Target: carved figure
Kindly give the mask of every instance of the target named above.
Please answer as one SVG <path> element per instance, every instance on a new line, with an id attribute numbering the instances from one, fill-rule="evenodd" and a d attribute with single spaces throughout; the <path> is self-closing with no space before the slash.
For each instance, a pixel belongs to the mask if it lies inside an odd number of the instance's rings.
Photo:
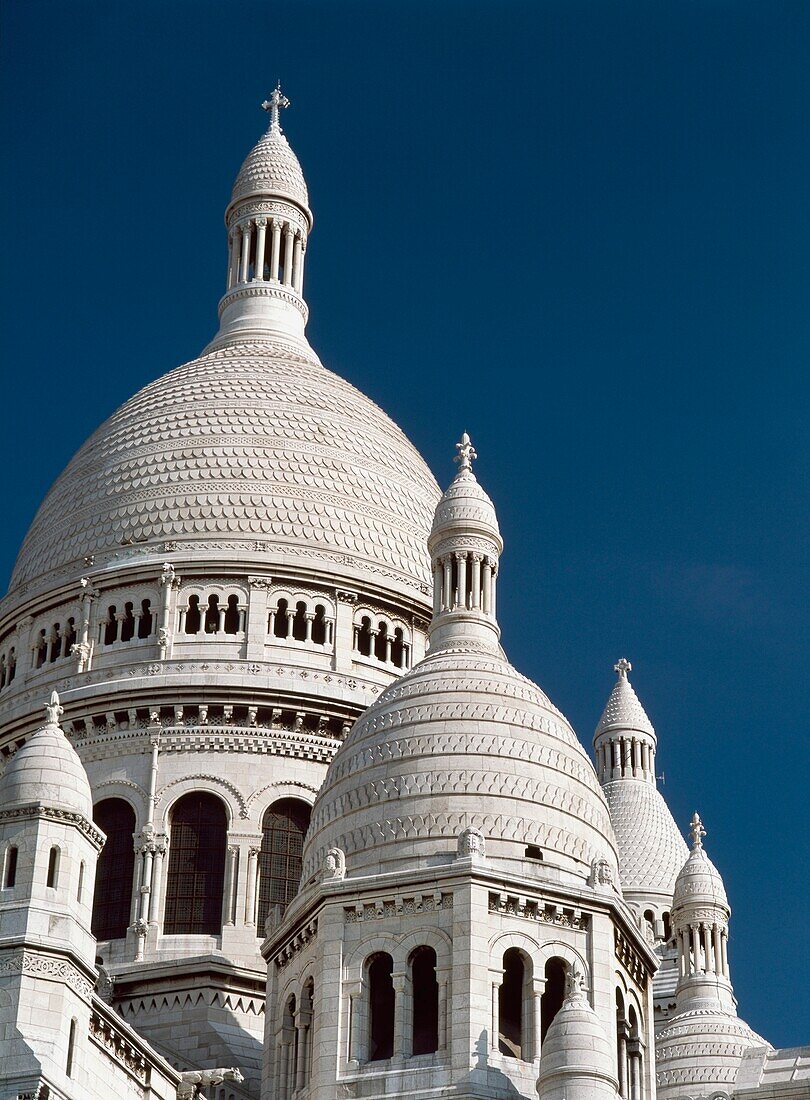
<path id="1" fill-rule="evenodd" d="M 471 827 L 464 830 L 459 834 L 458 841 L 458 856 L 461 857 L 473 856 L 484 857 L 485 853 L 485 839 L 483 834 L 476 828 Z"/>
<path id="2" fill-rule="evenodd" d="M 322 881 L 338 881 L 344 879 L 346 870 L 345 858 L 345 854 L 342 849 L 336 847 L 328 850 L 324 863 L 322 874 Z"/>
<path id="3" fill-rule="evenodd" d="M 589 881 L 589 885 L 596 888 L 607 889 L 614 887 L 614 875 L 609 863 L 604 859 L 595 859 L 592 865 Z"/>
<path id="4" fill-rule="evenodd" d="M 178 1100 L 191 1100 L 196 1097 L 203 1100 L 204 1095 L 201 1090 L 213 1086 L 221 1084 L 225 1081 L 243 1082 L 244 1078 L 238 1068 L 217 1068 L 213 1069 L 185 1071 L 181 1072 L 181 1083 L 177 1091 Z"/>

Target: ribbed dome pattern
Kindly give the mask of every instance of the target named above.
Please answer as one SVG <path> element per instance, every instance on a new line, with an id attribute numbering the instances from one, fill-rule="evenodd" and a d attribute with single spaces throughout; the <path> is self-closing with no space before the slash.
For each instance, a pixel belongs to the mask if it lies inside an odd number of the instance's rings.
<path id="1" fill-rule="evenodd" d="M 319 871 L 330 847 L 344 850 L 348 876 L 446 862 L 455 856 L 459 832 L 474 827 L 485 835 L 488 860 L 505 866 L 522 861 L 527 843 L 542 847 L 547 861 L 585 878 L 593 858 L 604 858 L 617 869 L 617 856 L 609 814 L 592 766 L 569 724 L 538 687 L 517 672 L 502 656 L 470 643 L 438 650 L 385 690 L 356 723 L 331 764 L 315 805 L 304 851 L 304 883 Z"/>
<path id="2" fill-rule="evenodd" d="M 595 737 L 614 729 L 618 729 L 641 732 L 654 736 L 654 728 L 628 679 L 624 676 L 620 676 L 612 690 L 596 730 Z"/>
<path id="3" fill-rule="evenodd" d="M 688 848 L 662 796 L 652 784 L 642 780 L 623 779 L 603 785 L 603 791 L 607 800 L 619 849 L 619 864 L 623 892 L 661 893 L 671 897 L 677 877 L 688 855 Z"/>
<path id="4" fill-rule="evenodd" d="M 73 563 L 79 573 L 86 554 L 147 545 L 162 554 L 169 540 L 180 548 L 234 549 L 232 539 L 248 536 L 248 547 L 319 559 L 380 572 L 423 590 L 430 576 L 425 544 L 439 490 L 426 464 L 398 427 L 368 398 L 305 354 L 278 342 L 228 343 L 180 367 L 141 390 L 100 427 L 75 456 L 43 502 L 19 553 L 10 587 Z"/>
<path id="5" fill-rule="evenodd" d="M 699 846 L 692 849 L 686 862 L 678 874 L 674 889 L 673 908 L 688 906 L 707 906 L 718 905 L 728 909 L 728 901 L 722 877 L 707 855 L 703 847 Z"/>
<path id="6" fill-rule="evenodd" d="M 5 809 L 35 803 L 66 809 L 81 814 L 91 822 L 93 807 L 91 789 L 86 772 L 78 755 L 60 728 L 48 724 L 32 734 L 10 760 L 0 780 L 0 805 Z"/>
<path id="7" fill-rule="evenodd" d="M 304 208 L 308 208 L 309 199 L 307 187 L 299 161 L 280 128 L 271 126 L 247 156 L 239 172 L 233 188 L 231 203 L 251 195 L 268 192 L 291 199 Z"/>

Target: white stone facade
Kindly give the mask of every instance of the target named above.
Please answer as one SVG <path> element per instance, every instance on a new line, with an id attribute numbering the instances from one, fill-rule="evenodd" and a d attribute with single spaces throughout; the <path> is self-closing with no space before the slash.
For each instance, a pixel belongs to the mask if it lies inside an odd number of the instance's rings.
<path id="1" fill-rule="evenodd" d="M 0 1038 L 0 1100 L 191 1100 L 327 1100 L 381 1096 L 564 1100 L 714 1100 L 807 1097 L 807 1050 L 774 1051 L 737 1018 L 724 949 L 730 911 L 716 870 L 698 910 L 685 884 L 706 854 L 690 854 L 656 785 L 657 736 L 629 681 L 624 660 L 594 738 L 595 770 L 569 723 L 542 691 L 511 667 L 500 644 L 496 602 L 503 545 L 494 506 L 473 473 L 474 449 L 466 434 L 457 446 L 459 471 L 444 495 L 417 450 L 374 403 L 324 367 L 306 339 L 305 260 L 313 221 L 305 178 L 279 123 L 286 100 L 278 88 L 267 103 L 270 127 L 244 161 L 226 210 L 227 276 L 218 332 L 201 355 L 144 387 L 91 436 L 50 490 L 23 543 L 0 615 Z M 304 868 L 295 900 L 272 894 L 291 866 Z M 93 818 L 119 821 L 107 838 Z M 57 690 L 43 728 L 39 708 Z"/>

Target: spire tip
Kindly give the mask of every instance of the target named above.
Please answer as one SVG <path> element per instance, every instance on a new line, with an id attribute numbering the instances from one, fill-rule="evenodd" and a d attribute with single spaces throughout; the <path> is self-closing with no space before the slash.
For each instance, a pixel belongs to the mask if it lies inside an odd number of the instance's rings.
<path id="1" fill-rule="evenodd" d="M 690 834 L 693 841 L 692 850 L 695 851 L 702 848 L 702 838 L 707 834 L 699 815 L 696 811 L 691 820 Z"/>
<path id="2" fill-rule="evenodd" d="M 280 110 L 290 106 L 290 102 L 288 98 L 282 94 L 280 81 L 278 81 L 276 87 L 273 91 L 269 99 L 262 102 L 262 108 L 270 114 L 270 130 L 280 130 L 279 114 Z"/>
<path id="3" fill-rule="evenodd" d="M 458 452 L 454 458 L 454 462 L 459 463 L 459 473 L 472 470 L 472 463 L 478 456 L 467 432 L 463 432 L 461 437 L 461 441 L 455 445 Z"/>
<path id="4" fill-rule="evenodd" d="M 46 716 L 48 724 L 58 726 L 60 719 L 64 712 L 64 708 L 61 706 L 58 693 L 55 689 L 51 694 L 49 703 L 45 705 Z"/>
<path id="5" fill-rule="evenodd" d="M 627 658 L 623 657 L 614 665 L 614 669 L 618 674 L 619 680 L 625 679 L 626 681 L 628 672 L 632 670 L 632 664 Z"/>

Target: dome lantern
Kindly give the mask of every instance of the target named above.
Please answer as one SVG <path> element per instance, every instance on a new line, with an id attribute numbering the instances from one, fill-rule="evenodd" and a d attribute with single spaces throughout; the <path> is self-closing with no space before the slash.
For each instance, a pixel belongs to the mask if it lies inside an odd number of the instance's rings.
<path id="1" fill-rule="evenodd" d="M 433 618 L 430 629 L 430 643 L 433 650 L 466 640 L 476 641 L 486 648 L 497 649 L 500 633 L 496 616 L 496 581 L 499 559 L 503 544 L 493 503 L 476 479 L 471 465 L 478 456 L 466 431 L 456 445 L 457 474 L 437 505 L 428 544 L 433 576 Z"/>
<path id="2" fill-rule="evenodd" d="M 313 223 L 306 183 L 298 160 L 281 128 L 280 111 L 291 105 L 279 84 L 261 107 L 269 113 L 268 129 L 246 158 L 237 176 L 225 218 L 228 231 L 229 257 L 226 293 L 220 303 L 220 330 L 212 346 L 238 338 L 280 335 L 299 343 L 306 343 L 304 332 L 308 311 L 303 295 L 304 266 L 308 235 Z"/>

